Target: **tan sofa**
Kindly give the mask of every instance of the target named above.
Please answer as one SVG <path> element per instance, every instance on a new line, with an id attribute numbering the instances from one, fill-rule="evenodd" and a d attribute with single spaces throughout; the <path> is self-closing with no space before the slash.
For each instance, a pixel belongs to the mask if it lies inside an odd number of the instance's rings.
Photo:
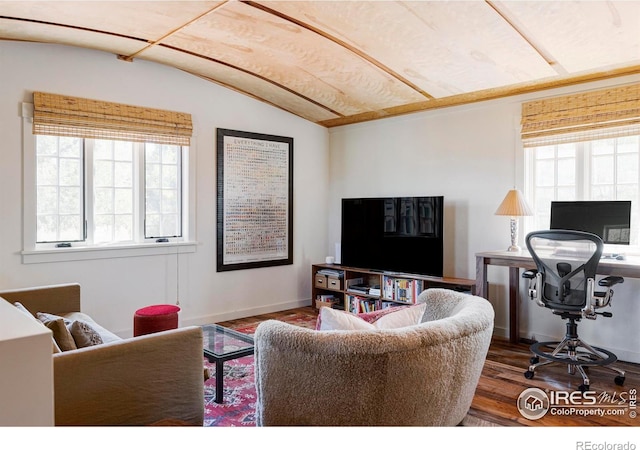
<path id="1" fill-rule="evenodd" d="M 421 323 L 396 329 L 316 331 L 273 320 L 260 323 L 255 332 L 256 352 L 257 425 L 389 426 L 411 425 L 420 426 L 452 426 L 460 424 L 469 410 L 485 360 L 493 330 L 494 312 L 490 303 L 483 298 L 443 289 L 429 289 L 420 295 L 418 301 L 428 303 Z"/>
<path id="2" fill-rule="evenodd" d="M 112 334 L 101 344 L 52 354 L 54 379 L 55 425 L 147 425 L 169 423 L 202 426 L 204 411 L 203 362 L 202 332 L 201 327 L 187 327 L 126 339 L 121 339 Z M 80 311 L 80 285 L 75 284 L 60 285 L 0 292 L 0 296 L 11 303 L 19 302 L 34 315 L 39 312 L 61 315 Z"/>

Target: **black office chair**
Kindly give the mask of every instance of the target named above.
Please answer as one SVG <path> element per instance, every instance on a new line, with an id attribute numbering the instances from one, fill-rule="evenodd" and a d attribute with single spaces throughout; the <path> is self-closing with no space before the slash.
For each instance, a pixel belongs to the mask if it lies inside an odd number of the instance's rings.
<path id="1" fill-rule="evenodd" d="M 580 339 L 577 332 L 577 323 L 582 319 L 596 319 L 597 315 L 612 317 L 611 312 L 596 312 L 599 308 L 610 306 L 613 291 L 611 287 L 624 281 L 622 277 L 610 276 L 602 279 L 596 284 L 605 290 L 596 291 L 595 282 L 597 269 L 603 250 L 603 241 L 599 236 L 585 232 L 562 230 L 547 230 L 528 233 L 525 240 L 526 245 L 538 269 L 525 271 L 522 276 L 529 280 L 529 298 L 533 300 L 540 306 L 551 309 L 553 313 L 566 320 L 566 335 L 561 342 L 538 342 L 531 345 L 530 350 L 534 356 L 530 360 L 531 364 L 524 375 L 528 379 L 532 379 L 537 368 L 552 363 L 560 363 L 568 365 L 568 374 L 574 374 L 577 368 L 583 379 L 583 384 L 578 387 L 583 392 L 589 390 L 590 381 L 584 368 L 595 366 L 601 366 L 618 373 L 614 380 L 617 385 L 622 386 L 625 379 L 625 372 L 611 365 L 617 361 L 616 355 L 605 349 L 591 346 Z"/>

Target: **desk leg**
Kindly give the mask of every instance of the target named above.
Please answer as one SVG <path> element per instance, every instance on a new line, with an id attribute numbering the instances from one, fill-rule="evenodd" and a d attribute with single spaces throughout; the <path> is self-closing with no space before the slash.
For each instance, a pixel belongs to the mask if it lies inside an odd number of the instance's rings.
<path id="1" fill-rule="evenodd" d="M 488 299 L 487 276 L 487 263 L 485 258 L 481 256 L 476 256 L 476 291 L 475 295 Z"/>
<path id="2" fill-rule="evenodd" d="M 519 291 L 519 267 L 510 267 L 509 270 L 509 339 L 510 343 L 518 343 L 520 338 L 519 333 Z"/>

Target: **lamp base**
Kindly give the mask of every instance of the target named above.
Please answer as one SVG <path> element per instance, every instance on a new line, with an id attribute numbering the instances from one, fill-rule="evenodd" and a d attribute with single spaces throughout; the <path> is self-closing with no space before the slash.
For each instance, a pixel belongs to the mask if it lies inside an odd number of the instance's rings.
<path id="1" fill-rule="evenodd" d="M 507 250 L 507 251 L 512 252 L 520 252 L 522 250 L 520 246 L 516 245 L 511 245 Z"/>

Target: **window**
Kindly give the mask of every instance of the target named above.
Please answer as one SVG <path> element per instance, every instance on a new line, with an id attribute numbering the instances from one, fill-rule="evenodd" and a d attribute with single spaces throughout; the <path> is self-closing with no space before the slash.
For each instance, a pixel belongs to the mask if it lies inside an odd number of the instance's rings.
<path id="1" fill-rule="evenodd" d="M 525 167 L 528 180 L 526 194 L 534 210 L 534 216 L 529 222 L 528 230 L 548 229 L 550 221 L 550 201 L 599 200 L 632 200 L 631 235 L 631 245 L 640 245 L 640 135 L 601 139 L 597 139 L 590 141 L 541 146 L 526 149 Z"/>
<path id="2" fill-rule="evenodd" d="M 189 240 L 194 234 L 194 165 L 189 163 L 190 151 L 191 117 L 187 114 L 34 92 L 34 104 L 23 103 L 24 173 L 24 227 L 23 262 L 28 263 L 189 252 L 195 251 L 195 243 Z"/>
<path id="3" fill-rule="evenodd" d="M 525 154 L 525 193 L 534 209 L 534 217 L 527 221 L 527 230 L 548 229 L 550 221 L 550 201 L 599 200 L 632 200 L 631 223 L 631 245 L 640 245 L 640 113 L 640 83 L 525 103 L 522 112 L 522 137 Z"/>
<path id="4" fill-rule="evenodd" d="M 40 244 L 65 242 L 69 243 L 102 244 L 141 242 L 147 239 L 182 237 L 182 156 L 186 150 L 179 146 L 149 143 L 137 143 L 122 141 L 99 140 L 40 135 L 36 136 L 37 172 L 37 217 L 36 242 Z"/>

